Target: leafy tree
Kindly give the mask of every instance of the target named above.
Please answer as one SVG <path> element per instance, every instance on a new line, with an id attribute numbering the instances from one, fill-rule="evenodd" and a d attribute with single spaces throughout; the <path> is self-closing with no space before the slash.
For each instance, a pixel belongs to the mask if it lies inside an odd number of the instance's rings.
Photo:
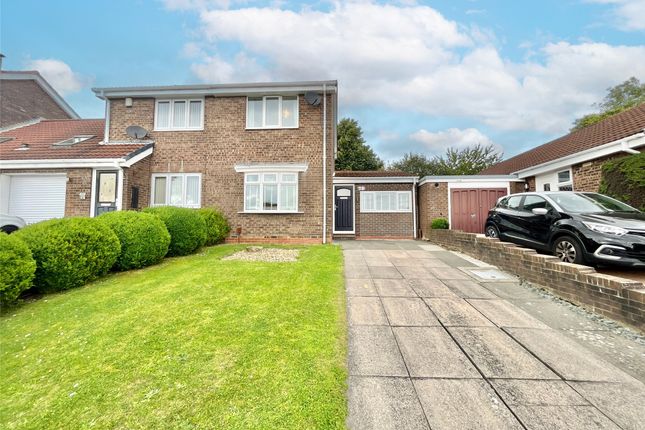
<path id="1" fill-rule="evenodd" d="M 494 146 L 490 145 L 484 146 L 479 144 L 461 149 L 448 148 L 443 156 L 435 156 L 430 158 L 422 154 L 407 153 L 399 160 L 393 162 L 387 167 L 392 170 L 399 170 L 423 177 L 424 176 L 447 175 L 473 175 L 501 161 L 503 155 L 498 152 Z"/>
<path id="2" fill-rule="evenodd" d="M 338 142 L 336 164 L 336 170 L 379 170 L 384 167 L 384 163 L 374 152 L 370 146 L 366 144 L 361 128 L 356 120 L 349 118 L 344 118 L 339 123 L 337 129 Z"/>
<path id="3" fill-rule="evenodd" d="M 609 117 L 642 103 L 645 103 L 645 83 L 641 83 L 637 78 L 632 77 L 622 83 L 613 87 L 607 89 L 607 94 L 602 102 L 593 104 L 600 112 L 589 114 L 575 120 L 573 124 L 572 131 L 578 130 L 601 121 Z"/>
<path id="4" fill-rule="evenodd" d="M 419 153 L 406 153 L 402 158 L 389 164 L 388 169 L 391 170 L 396 170 L 406 172 L 421 177 L 432 175 L 435 175 L 437 170 L 436 164 L 436 160 L 428 157 L 426 155 Z"/>

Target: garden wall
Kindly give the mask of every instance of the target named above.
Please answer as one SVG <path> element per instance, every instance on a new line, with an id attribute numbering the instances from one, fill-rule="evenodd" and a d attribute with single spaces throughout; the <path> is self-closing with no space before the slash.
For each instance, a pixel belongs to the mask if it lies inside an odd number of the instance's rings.
<path id="1" fill-rule="evenodd" d="M 515 274 L 521 278 L 545 289 L 570 302 L 607 317 L 626 323 L 645 332 L 645 285 L 639 282 L 613 276 L 598 273 L 591 267 L 561 262 L 553 256 L 539 254 L 534 250 L 521 247 L 517 245 L 475 234 L 449 230 L 430 230 L 425 233 L 429 240 L 448 249 L 459 251 Z"/>

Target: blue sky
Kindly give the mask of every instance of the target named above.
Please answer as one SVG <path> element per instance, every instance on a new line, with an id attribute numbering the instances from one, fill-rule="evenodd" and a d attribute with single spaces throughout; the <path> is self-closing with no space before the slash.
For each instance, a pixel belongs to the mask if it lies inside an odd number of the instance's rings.
<path id="1" fill-rule="evenodd" d="M 510 156 L 566 133 L 573 119 L 591 110 L 591 104 L 601 99 L 607 88 L 633 76 L 645 81 L 645 0 L 584 0 L 490 1 L 464 0 L 377 2 L 317 2 L 205 0 L 124 1 L 72 1 L 2 0 L 0 49 L 6 56 L 3 69 L 39 69 L 83 117 L 102 117 L 104 107 L 89 89 L 94 86 L 108 86 L 238 82 L 276 80 L 339 79 L 341 115 L 357 118 L 368 141 L 385 160 L 392 160 L 407 152 L 442 153 L 447 146 L 461 147 L 475 143 L 494 144 Z"/>

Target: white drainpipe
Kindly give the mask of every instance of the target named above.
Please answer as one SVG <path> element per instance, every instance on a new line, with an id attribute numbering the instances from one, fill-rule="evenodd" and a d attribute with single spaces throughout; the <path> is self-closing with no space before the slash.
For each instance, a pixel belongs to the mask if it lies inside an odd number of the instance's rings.
<path id="1" fill-rule="evenodd" d="M 412 195 L 413 213 L 413 234 L 415 240 L 417 237 L 417 212 L 416 199 L 417 185 L 417 181 L 416 177 L 413 181 Z"/>
<path id="2" fill-rule="evenodd" d="M 327 220 L 327 184 L 326 182 L 327 174 L 326 170 L 327 166 L 327 162 L 326 158 L 327 154 L 326 142 L 327 138 L 326 121 L 327 121 L 326 98 L 326 84 L 323 84 L 323 236 L 322 243 L 325 244 L 326 242 Z"/>

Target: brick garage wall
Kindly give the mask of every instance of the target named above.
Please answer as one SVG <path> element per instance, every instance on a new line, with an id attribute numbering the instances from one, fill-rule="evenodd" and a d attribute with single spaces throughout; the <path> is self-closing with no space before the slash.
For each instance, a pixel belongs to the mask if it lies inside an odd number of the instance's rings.
<path id="1" fill-rule="evenodd" d="M 65 216 L 89 216 L 92 196 L 92 169 L 22 169 L 16 170 L 2 169 L 0 174 L 25 173 L 43 174 L 50 173 L 57 173 L 55 174 L 65 173 L 68 179 L 66 187 L 66 193 Z M 81 199 L 79 195 L 82 191 L 85 193 L 85 199 Z"/>
<path id="2" fill-rule="evenodd" d="M 642 283 L 622 278 L 597 273 L 593 268 L 585 266 L 560 262 L 555 256 L 541 255 L 534 250 L 475 234 L 444 230 L 432 230 L 429 235 L 429 240 L 446 248 L 459 251 L 513 273 L 528 281 L 554 293 L 564 299 L 602 315 L 628 324 L 642 331 L 645 330 L 645 287 Z"/>
<path id="3" fill-rule="evenodd" d="M 355 234 L 357 238 L 414 238 L 414 225 L 413 212 L 401 213 L 366 213 L 360 211 L 360 194 L 359 187 L 365 187 L 364 191 L 413 191 L 413 184 L 355 184 L 355 205 L 356 209 L 355 226 Z"/>
<path id="4" fill-rule="evenodd" d="M 598 192 L 602 176 L 602 167 L 605 162 L 625 157 L 623 155 L 614 155 L 596 159 L 583 163 L 572 166 L 573 182 L 574 191 Z"/>
<path id="5" fill-rule="evenodd" d="M 521 193 L 525 191 L 524 187 L 525 183 L 526 182 L 510 182 L 510 194 Z M 533 180 L 533 185 L 535 185 L 535 183 Z"/>
<path id="6" fill-rule="evenodd" d="M 434 182 L 428 182 L 418 187 L 419 226 L 419 237 L 426 237 L 426 232 L 430 230 L 430 225 L 433 219 L 438 218 L 444 218 L 449 219 L 448 204 L 448 184 L 445 182 L 438 183 L 436 187 Z"/>
<path id="7" fill-rule="evenodd" d="M 152 157 L 149 156 L 135 164 L 132 167 L 124 169 L 123 209 L 139 209 L 149 206 L 150 195 L 151 191 L 151 175 Z M 138 187 L 139 191 L 138 198 L 138 208 L 133 208 L 131 198 L 132 196 L 131 187 Z"/>
<path id="8" fill-rule="evenodd" d="M 123 99 L 113 99 L 110 103 L 110 140 L 128 139 L 124 129 L 130 125 L 139 125 L 150 130 L 150 138 L 156 142 L 151 162 L 151 173 L 183 172 L 190 173 L 202 173 L 202 206 L 211 206 L 220 208 L 229 220 L 234 236 L 237 228 L 241 228 L 241 240 L 255 242 L 268 241 L 321 241 L 323 228 L 322 115 L 322 106 L 310 106 L 301 95 L 299 101 L 299 129 L 259 130 L 246 130 L 246 97 L 205 97 L 204 131 L 154 131 L 154 98 L 134 98 L 132 108 L 125 108 Z M 234 172 L 234 165 L 242 163 L 282 163 L 287 162 L 308 163 L 308 171 L 299 174 L 299 214 L 243 214 L 244 174 Z M 333 137 L 333 97 L 328 95 L 327 153 L 327 237 L 331 240 L 333 202 L 332 175 L 334 170 Z"/>

